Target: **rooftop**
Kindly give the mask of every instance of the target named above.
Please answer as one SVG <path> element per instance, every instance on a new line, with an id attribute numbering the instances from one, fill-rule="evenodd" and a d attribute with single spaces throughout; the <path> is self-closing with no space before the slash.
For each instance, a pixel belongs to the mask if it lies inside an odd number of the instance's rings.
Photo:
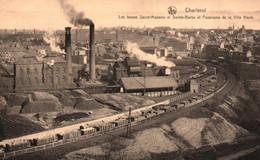
<path id="1" fill-rule="evenodd" d="M 147 77 L 127 77 L 121 78 L 122 83 L 125 89 L 127 90 L 132 89 L 132 90 L 137 89 L 142 89 L 146 88 L 149 89 L 160 88 L 177 87 L 178 85 L 176 81 L 175 81 L 173 77 L 167 76 L 149 76 Z"/>

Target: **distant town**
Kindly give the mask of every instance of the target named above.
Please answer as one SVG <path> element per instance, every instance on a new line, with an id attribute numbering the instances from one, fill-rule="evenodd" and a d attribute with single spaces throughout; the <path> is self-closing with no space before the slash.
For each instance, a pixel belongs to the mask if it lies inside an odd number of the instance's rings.
<path id="1" fill-rule="evenodd" d="M 141 51 L 160 57 L 179 59 L 186 58 L 203 58 L 215 60 L 233 60 L 241 62 L 254 63 L 258 63 L 260 54 L 260 36 L 259 31 L 251 30 L 247 30 L 245 25 L 238 28 L 231 26 L 226 29 L 213 29 L 209 30 L 203 29 L 174 29 L 169 27 L 141 28 L 126 27 L 104 28 L 99 28 L 95 30 L 95 51 L 96 56 L 95 61 L 97 68 L 95 68 L 95 79 L 101 80 L 103 84 L 107 84 L 119 85 L 119 80 L 124 77 L 135 76 L 146 76 L 145 67 L 147 72 L 152 67 L 147 67 L 147 64 L 128 62 L 138 60 L 129 54 L 126 48 L 126 42 L 136 43 Z M 89 34 L 89 29 L 80 29 L 72 28 L 71 33 L 71 43 L 69 47 L 71 51 L 71 56 L 67 59 L 65 51 L 65 31 L 57 30 L 51 36 L 47 31 L 33 30 L 19 30 L 15 29 L 11 30 L 4 29 L 0 30 L 0 59 L 1 63 L 0 92 L 10 92 L 41 89 L 40 90 L 56 89 L 67 87 L 71 88 L 82 86 L 84 82 L 91 79 L 89 68 L 90 61 Z M 127 69 L 130 65 L 139 66 L 139 69 L 132 73 Z M 57 66 L 53 72 L 51 71 L 52 65 Z M 160 75 L 158 67 L 158 71 L 151 76 Z M 178 66 L 173 69 L 179 74 Z M 72 70 L 69 76 L 66 70 Z M 67 64 L 68 59 L 71 62 L 69 67 Z M 127 61 L 127 57 L 131 58 Z"/>

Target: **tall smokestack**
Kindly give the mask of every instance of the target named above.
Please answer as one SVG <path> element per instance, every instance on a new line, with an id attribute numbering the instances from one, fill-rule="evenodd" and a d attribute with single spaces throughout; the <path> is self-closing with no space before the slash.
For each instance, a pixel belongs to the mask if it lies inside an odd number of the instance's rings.
<path id="1" fill-rule="evenodd" d="M 94 23 L 91 23 L 90 26 L 90 34 L 89 41 L 90 49 L 89 53 L 90 59 L 90 78 L 91 80 L 95 80 L 95 38 Z"/>
<path id="2" fill-rule="evenodd" d="M 66 57 L 68 68 L 68 74 L 72 74 L 72 65 L 71 50 L 71 27 L 66 27 L 65 30 L 65 47 Z"/>

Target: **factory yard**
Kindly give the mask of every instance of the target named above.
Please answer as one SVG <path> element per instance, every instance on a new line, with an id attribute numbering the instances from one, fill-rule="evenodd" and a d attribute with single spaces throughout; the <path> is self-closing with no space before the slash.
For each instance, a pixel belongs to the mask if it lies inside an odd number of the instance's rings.
<path id="1" fill-rule="evenodd" d="M 204 113 L 205 113 L 205 112 L 204 111 Z"/>
<path id="2" fill-rule="evenodd" d="M 246 156 L 240 152 L 255 154 L 255 151 L 247 152 L 247 149 L 257 147 L 260 138 L 250 131 L 256 132 L 252 127 L 247 128 L 245 122 L 247 113 L 256 112 L 254 115 L 260 112 L 250 106 L 246 111 L 243 106 L 245 102 L 238 97 L 240 94 L 246 97 L 244 91 L 238 88 L 241 88 L 240 84 L 231 75 L 229 83 L 225 89 L 218 94 L 219 103 L 215 103 L 214 97 L 203 103 L 174 112 L 169 112 L 163 116 L 155 117 L 141 124 L 133 126 L 132 131 L 133 134 L 131 139 L 124 138 L 125 133 L 124 129 L 109 133 L 79 142 L 73 144 L 69 143 L 52 150 L 40 151 L 36 153 L 29 153 L 19 158 L 32 158 L 39 159 L 47 153 L 52 155 L 49 159 L 90 159 L 105 159 L 108 157 L 111 159 L 152 159 L 160 157 L 164 157 L 168 159 L 174 157 L 181 157 L 188 159 L 195 156 L 199 159 L 207 157 L 211 159 L 224 158 L 228 156 L 233 153 L 239 153 L 240 156 Z M 238 114 L 243 115 L 240 121 L 235 122 Z M 77 151 L 67 153 L 69 148 Z M 249 129 L 247 130 L 238 125 L 240 125 Z M 64 151 L 57 154 L 61 149 Z M 242 109 L 245 113 L 241 114 Z M 163 140 L 162 144 L 160 140 Z"/>

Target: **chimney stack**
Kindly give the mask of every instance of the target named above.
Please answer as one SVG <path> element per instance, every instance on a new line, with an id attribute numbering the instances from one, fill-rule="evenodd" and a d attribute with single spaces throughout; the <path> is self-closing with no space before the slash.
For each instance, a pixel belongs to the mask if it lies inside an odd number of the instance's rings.
<path id="1" fill-rule="evenodd" d="M 91 23 L 90 25 L 90 29 L 89 44 L 90 49 L 89 51 L 90 55 L 89 53 L 90 59 L 90 80 L 93 81 L 95 80 L 95 38 L 94 23 Z"/>
<path id="2" fill-rule="evenodd" d="M 66 59 L 68 67 L 68 74 L 72 74 L 72 65 L 71 50 L 71 27 L 66 27 L 65 30 L 65 45 Z"/>

